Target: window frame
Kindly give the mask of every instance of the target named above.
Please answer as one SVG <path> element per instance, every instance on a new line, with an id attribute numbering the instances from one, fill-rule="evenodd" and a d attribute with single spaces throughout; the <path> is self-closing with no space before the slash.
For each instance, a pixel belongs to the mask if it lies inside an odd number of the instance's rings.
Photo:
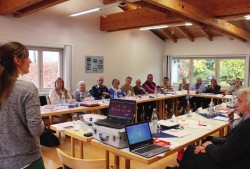
<path id="1" fill-rule="evenodd" d="M 189 65 L 190 79 L 189 77 L 188 83 L 192 83 L 191 84 L 195 83 L 195 81 L 193 73 L 193 64 L 195 59 L 214 59 L 215 61 L 215 78 L 218 82 L 219 85 L 220 83 L 219 75 L 220 67 L 220 61 L 226 59 L 244 59 L 245 63 L 244 72 L 244 86 L 248 86 L 248 83 L 250 79 L 248 78 L 250 73 L 246 70 L 249 70 L 249 64 L 250 56 L 248 55 L 243 54 L 241 55 L 191 55 L 185 56 L 187 55 L 177 56 L 165 56 L 169 58 L 164 60 L 169 60 L 168 64 L 168 66 L 170 62 L 172 64 L 172 61 L 177 59 L 180 60 L 190 60 Z M 164 74 L 170 77 L 171 83 L 173 86 L 173 87 L 177 87 L 178 85 L 173 85 L 171 71 L 172 73 L 172 65 L 171 65 L 170 65 Z M 223 88 L 227 88 L 229 86 L 222 86 Z M 165 65 L 167 65 L 167 64 L 165 61 Z"/>
<path id="2" fill-rule="evenodd" d="M 39 86 L 37 87 L 39 92 L 48 92 L 53 88 L 44 88 L 43 83 L 43 53 L 44 51 L 55 52 L 59 52 L 59 62 L 58 66 L 59 70 L 58 69 L 59 74 L 58 77 L 62 77 L 63 73 L 63 48 L 44 47 L 29 46 L 27 46 L 28 51 L 29 50 L 32 50 L 37 51 L 38 55 L 37 57 L 38 63 L 38 84 Z"/>

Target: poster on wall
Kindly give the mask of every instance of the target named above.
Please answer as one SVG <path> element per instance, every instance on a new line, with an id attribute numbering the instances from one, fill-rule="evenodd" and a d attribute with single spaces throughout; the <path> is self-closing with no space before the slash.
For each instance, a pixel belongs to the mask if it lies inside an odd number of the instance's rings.
<path id="1" fill-rule="evenodd" d="M 85 72 L 88 73 L 103 73 L 104 71 L 104 57 L 102 56 L 85 56 Z"/>

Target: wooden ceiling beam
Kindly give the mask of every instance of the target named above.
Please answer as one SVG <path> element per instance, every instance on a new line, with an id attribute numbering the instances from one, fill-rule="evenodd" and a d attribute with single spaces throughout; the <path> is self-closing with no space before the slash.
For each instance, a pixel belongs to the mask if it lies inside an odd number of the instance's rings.
<path id="1" fill-rule="evenodd" d="M 123 12 L 108 15 L 105 17 L 100 16 L 100 30 L 103 31 L 112 31 L 123 30 L 127 29 L 144 27 L 148 26 L 165 24 L 175 22 L 180 20 L 171 17 L 169 18 L 163 13 L 147 8 L 139 8 L 135 10 L 131 10 Z"/>
<path id="2" fill-rule="evenodd" d="M 173 35 L 166 29 L 159 29 L 158 31 L 162 34 L 170 39 L 175 43 L 177 43 L 177 38 Z"/>
<path id="3" fill-rule="evenodd" d="M 245 20 L 243 21 L 249 31 L 250 29 L 250 20 Z"/>
<path id="4" fill-rule="evenodd" d="M 205 28 L 204 26 L 204 30 L 211 31 L 222 35 L 226 36 L 230 38 L 237 39 L 243 42 L 247 42 L 248 41 L 244 38 L 239 37 L 224 31 L 210 26 L 206 26 Z"/>
<path id="5" fill-rule="evenodd" d="M 149 3 L 154 4 L 169 10 L 180 14 L 198 21 L 214 27 L 228 33 L 238 37 L 242 39 L 242 38 L 250 40 L 250 33 L 241 28 L 238 27 L 230 23 L 224 21 L 220 19 L 217 19 L 202 10 L 195 7 L 179 0 L 156 0 L 158 1 L 152 0 L 143 0 Z"/>
<path id="6" fill-rule="evenodd" d="M 183 26 L 177 26 L 176 28 L 186 37 L 192 42 L 194 42 L 194 36 L 189 32 L 188 32 L 187 28 L 186 30 Z"/>
<path id="7" fill-rule="evenodd" d="M 203 29 L 203 27 L 199 27 L 201 32 L 207 37 L 209 41 L 213 41 L 213 36 L 209 34 L 206 30 Z"/>
<path id="8" fill-rule="evenodd" d="M 12 13 L 16 11 L 31 5 L 36 3 L 42 0 L 0 0 L 0 15 L 7 15 Z"/>
<path id="9" fill-rule="evenodd" d="M 22 9 L 14 13 L 13 16 L 19 18 L 32 13 L 36 12 L 40 10 L 45 9 L 58 4 L 68 1 L 69 0 L 45 0 L 47 1 L 42 1 L 35 4 Z"/>
<path id="10" fill-rule="evenodd" d="M 228 16 L 232 14 L 236 14 L 249 13 L 250 11 L 250 1 L 248 0 L 181 0 L 184 2 L 196 7 L 197 8 L 201 9 L 206 12 L 211 14 L 212 15 L 217 17 L 224 16 Z"/>

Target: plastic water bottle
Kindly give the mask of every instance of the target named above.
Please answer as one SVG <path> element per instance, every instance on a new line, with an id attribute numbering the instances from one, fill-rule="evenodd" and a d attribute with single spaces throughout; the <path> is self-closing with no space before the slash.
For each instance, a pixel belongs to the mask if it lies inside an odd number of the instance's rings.
<path id="1" fill-rule="evenodd" d="M 82 92 L 78 92 L 80 93 L 80 102 L 84 101 L 84 97 Z"/>
<path id="2" fill-rule="evenodd" d="M 159 131 L 158 119 L 155 107 L 153 110 L 151 121 L 151 133 L 153 134 L 157 134 Z"/>
<path id="3" fill-rule="evenodd" d="M 114 94 L 114 98 L 117 98 L 117 92 L 115 90 Z"/>
<path id="4" fill-rule="evenodd" d="M 154 92 L 154 96 L 157 97 L 158 97 L 158 91 L 157 87 L 155 87 Z"/>
<path id="5" fill-rule="evenodd" d="M 213 117 L 215 113 L 213 101 L 213 98 L 211 98 L 211 101 L 209 105 L 208 112 L 208 118 L 212 118 Z"/>
<path id="6" fill-rule="evenodd" d="M 66 105 L 66 98 L 64 92 L 62 92 L 61 101 L 60 103 L 62 106 Z"/>
<path id="7" fill-rule="evenodd" d="M 189 99 L 187 99 L 187 104 L 186 111 L 187 117 L 192 117 L 192 112 L 190 104 Z"/>

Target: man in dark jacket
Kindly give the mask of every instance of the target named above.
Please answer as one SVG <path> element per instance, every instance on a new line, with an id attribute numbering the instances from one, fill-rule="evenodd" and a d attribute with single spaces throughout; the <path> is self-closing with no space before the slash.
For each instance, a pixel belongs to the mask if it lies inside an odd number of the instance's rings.
<path id="1" fill-rule="evenodd" d="M 237 126 L 233 128 L 233 129 L 225 140 L 225 141 L 218 145 L 213 144 L 210 142 L 206 142 L 200 146 L 194 147 L 195 146 L 190 146 L 186 149 L 179 167 L 168 167 L 165 169 L 250 169 L 249 161 L 250 145 L 249 143 L 250 141 L 250 88 L 247 88 L 239 90 L 238 95 L 238 99 L 236 103 L 236 111 L 241 112 L 242 116 Z"/>

